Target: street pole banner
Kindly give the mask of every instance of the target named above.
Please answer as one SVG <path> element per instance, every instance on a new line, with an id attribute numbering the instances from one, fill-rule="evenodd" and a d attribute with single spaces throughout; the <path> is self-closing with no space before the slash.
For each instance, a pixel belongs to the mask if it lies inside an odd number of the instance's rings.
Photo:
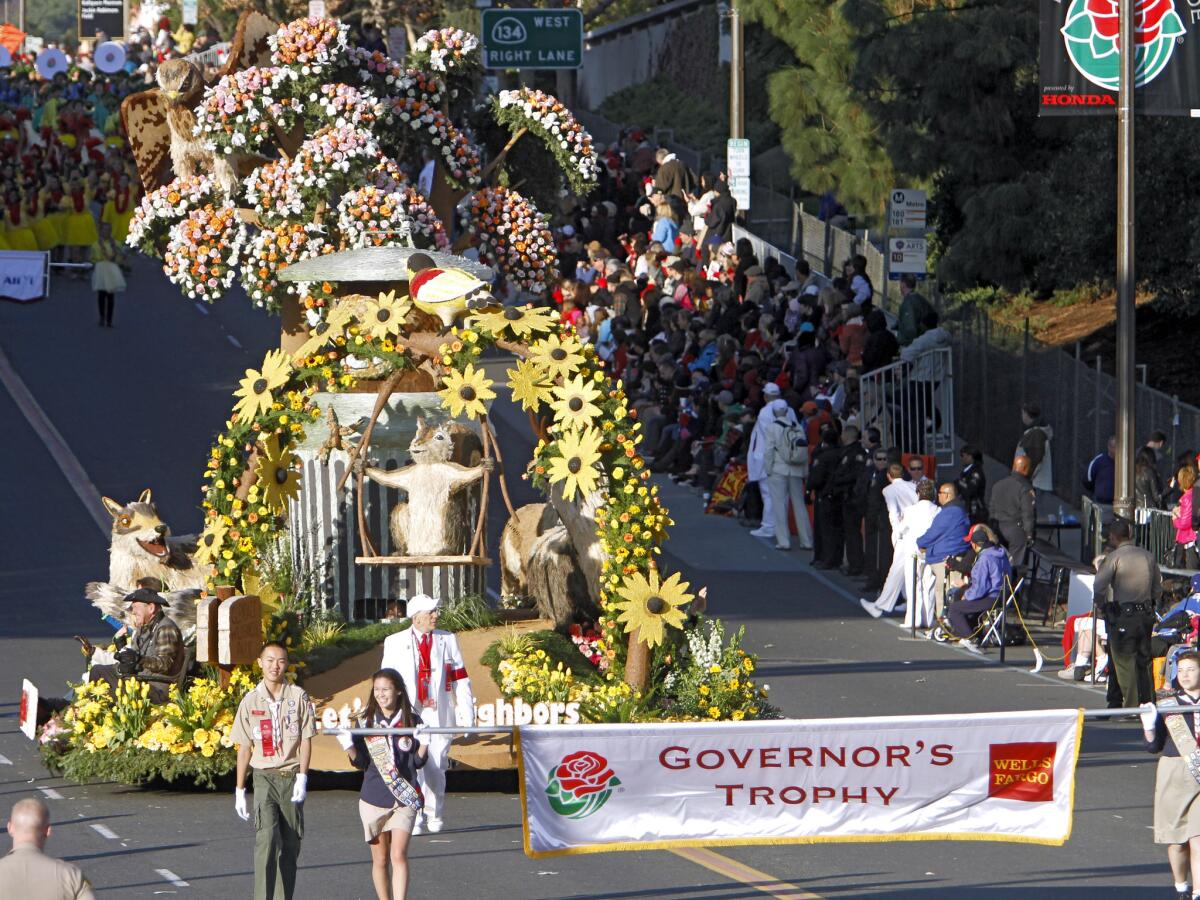
<path id="1" fill-rule="evenodd" d="M 47 256 L 46 252 L 26 251 L 0 251 L 0 297 L 21 301 L 29 301 L 43 297 L 45 293 Z"/>
<path id="2" fill-rule="evenodd" d="M 1040 116 L 1117 114 L 1119 0 L 1040 0 Z M 1200 4 L 1194 0 L 1140 0 L 1135 9 L 1135 111 L 1152 114 L 1200 116 Z"/>
<path id="3" fill-rule="evenodd" d="M 1082 715 L 1077 709 L 958 716 L 906 716 L 871 718 L 705 723 L 520 727 L 516 736 L 526 854 L 532 857 L 676 847 L 859 841 L 986 840 L 1061 845 L 1070 837 Z"/>

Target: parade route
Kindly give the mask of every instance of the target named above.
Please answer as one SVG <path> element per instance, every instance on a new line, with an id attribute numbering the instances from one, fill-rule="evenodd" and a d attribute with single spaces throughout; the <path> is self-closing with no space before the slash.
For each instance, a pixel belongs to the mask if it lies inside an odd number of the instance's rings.
<path id="1" fill-rule="evenodd" d="M 759 897 L 1026 898 L 1130 899 L 1164 883 L 1165 867 L 1150 831 L 1154 758 L 1145 753 L 1136 723 L 1087 724 L 1079 766 L 1074 834 L 1063 848 L 993 843 L 857 843 L 608 854 L 531 861 L 521 851 L 519 800 L 514 792 L 450 792 L 447 831 L 413 839 L 412 896 L 437 900 L 507 895 L 524 898 L 668 898 L 706 900 Z M 6 463 L 0 470 L 5 512 L 0 518 L 0 593 L 5 607 L 0 633 L 0 807 L 32 793 L 47 799 L 55 826 L 47 850 L 81 865 L 103 897 L 244 897 L 250 893 L 253 829 L 234 816 L 232 794 L 135 789 L 113 784 L 72 785 L 48 775 L 29 741 L 17 731 L 17 698 L 22 676 L 54 694 L 81 669 L 73 633 L 99 637 L 102 630 L 82 593 L 84 582 L 105 576 L 107 543 L 61 460 L 51 453 L 10 386 L 0 401 Z M 129 292 L 119 297 L 114 330 L 96 329 L 91 293 L 84 282 L 59 280 L 50 299 L 32 305 L 0 304 L 0 350 L 98 494 L 126 501 L 150 486 L 164 518 L 179 533 L 197 529 L 200 474 L 212 435 L 228 414 L 235 379 L 278 339 L 277 323 L 234 296 L 209 309 L 182 300 L 150 260 L 139 259 Z M 787 717 L 954 713 L 1104 705 L 1102 694 L 1044 675 L 933 643 L 904 641 L 892 622 L 868 619 L 841 576 L 813 572 L 807 552 L 780 553 L 730 520 L 702 516 L 700 498 L 664 479 L 662 494 L 677 524 L 664 555 L 694 586 L 709 585 L 709 610 L 733 629 L 745 625 L 747 647 L 760 655 L 759 677 L 771 687 L 771 700 Z M 297 897 L 370 897 L 370 860 L 361 838 L 355 789 L 316 780 L 309 797 Z M 515 408 L 497 403 L 497 430 L 511 460 L 527 459 L 528 432 Z M 496 507 L 490 521 L 493 534 L 504 524 Z M 515 490 L 528 490 L 510 470 Z"/>

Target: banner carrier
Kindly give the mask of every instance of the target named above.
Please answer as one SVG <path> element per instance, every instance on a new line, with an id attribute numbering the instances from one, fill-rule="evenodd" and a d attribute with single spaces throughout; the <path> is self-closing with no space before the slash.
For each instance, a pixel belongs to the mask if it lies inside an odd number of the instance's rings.
<path id="1" fill-rule="evenodd" d="M 518 726 L 445 726 L 438 727 L 382 728 L 320 729 L 318 734 L 333 735 L 344 734 L 366 736 L 389 735 L 413 735 L 419 730 L 421 734 L 463 734 L 467 735 L 486 734 L 512 734 Z M 1128 707 L 1109 709 L 1083 709 L 1082 714 L 1084 719 L 1128 718 L 1140 716 L 1143 711 L 1140 707 Z M 658 726 L 674 724 L 669 722 L 631 723 L 632 724 L 649 724 Z M 787 718 L 777 720 L 757 720 L 778 723 L 788 722 Z M 697 724 L 689 722 L 680 724 Z"/>

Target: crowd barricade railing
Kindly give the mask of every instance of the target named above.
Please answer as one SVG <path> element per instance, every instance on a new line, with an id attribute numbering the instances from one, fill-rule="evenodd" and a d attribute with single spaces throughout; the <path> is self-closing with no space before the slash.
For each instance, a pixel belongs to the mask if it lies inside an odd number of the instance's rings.
<path id="1" fill-rule="evenodd" d="M 864 429 L 874 427 L 879 429 L 884 447 L 898 448 L 901 452 L 935 457 L 940 465 L 953 465 L 955 448 L 953 357 L 951 347 L 927 351 L 910 362 L 900 361 L 860 375 L 861 424 Z"/>
<path id="2" fill-rule="evenodd" d="M 1137 545 L 1151 552 L 1160 565 L 1170 566 L 1174 560 L 1174 551 L 1176 543 L 1176 534 L 1171 514 L 1167 511 L 1150 508 L 1136 508 L 1134 515 L 1134 538 Z"/>

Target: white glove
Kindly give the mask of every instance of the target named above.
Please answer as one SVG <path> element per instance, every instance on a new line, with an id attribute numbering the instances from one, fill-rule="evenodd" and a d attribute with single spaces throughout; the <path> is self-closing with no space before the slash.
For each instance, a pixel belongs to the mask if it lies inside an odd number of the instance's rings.
<path id="1" fill-rule="evenodd" d="M 1159 714 L 1158 710 L 1155 704 L 1151 702 L 1147 702 L 1139 705 L 1141 711 L 1140 716 L 1144 731 L 1151 732 L 1155 730 L 1156 725 Z"/>
<path id="2" fill-rule="evenodd" d="M 248 821 L 251 817 L 247 806 L 246 789 L 238 787 L 235 791 L 235 810 L 238 816 L 244 821 Z"/>
<path id="3" fill-rule="evenodd" d="M 291 799 L 294 804 L 301 804 L 305 801 L 307 793 L 307 775 L 304 773 L 297 773 Z"/>
<path id="4" fill-rule="evenodd" d="M 343 749 L 349 751 L 353 746 L 353 736 L 347 733 L 343 732 L 335 736 L 338 743 Z"/>
<path id="5" fill-rule="evenodd" d="M 429 726 L 423 723 L 419 723 L 414 726 L 414 737 L 422 743 L 428 743 L 428 736 Z"/>

